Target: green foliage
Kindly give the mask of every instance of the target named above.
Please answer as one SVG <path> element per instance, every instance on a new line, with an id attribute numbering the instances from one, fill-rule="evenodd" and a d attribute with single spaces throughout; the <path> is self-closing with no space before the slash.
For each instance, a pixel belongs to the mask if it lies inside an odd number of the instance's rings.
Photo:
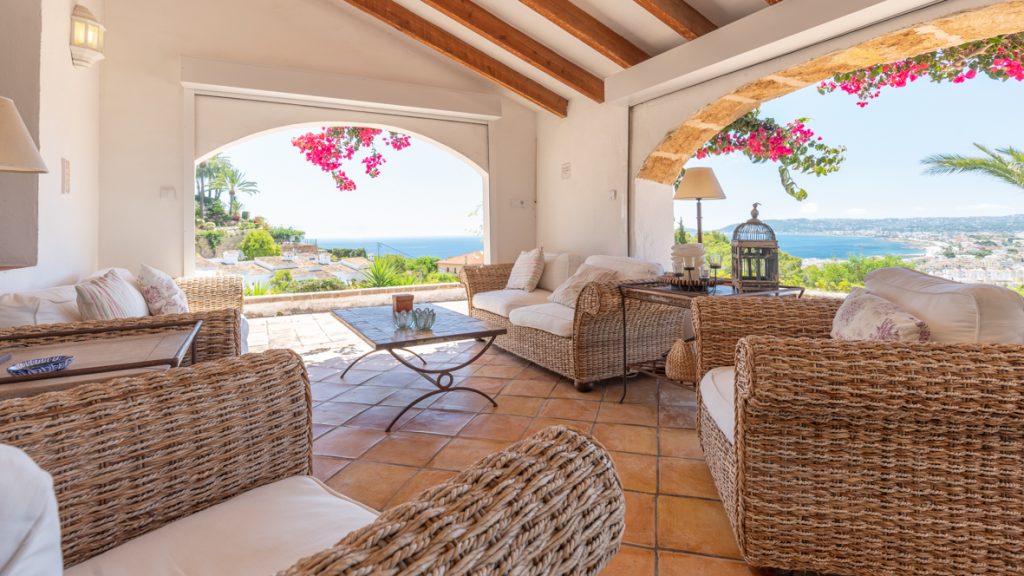
<path id="1" fill-rule="evenodd" d="M 677 223 L 677 226 L 674 233 L 675 239 L 675 243 L 680 244 L 684 244 L 689 243 L 693 239 L 691 235 L 686 231 L 682 219 L 680 218 Z"/>
<path id="2" fill-rule="evenodd" d="M 294 281 L 288 285 L 287 293 L 300 293 L 319 292 L 344 290 L 350 287 L 346 282 L 337 278 L 326 278 L 324 279 L 309 279 Z"/>
<path id="3" fill-rule="evenodd" d="M 1024 285 L 1018 285 L 1011 288 L 1016 292 L 1024 297 Z"/>
<path id="4" fill-rule="evenodd" d="M 432 273 L 437 272 L 437 263 L 441 260 L 437 257 L 429 256 L 422 256 L 411 260 L 406 266 L 406 270 L 411 270 L 421 277 L 425 277 Z"/>
<path id="5" fill-rule="evenodd" d="M 365 248 L 332 248 L 328 250 L 335 259 L 358 257 L 366 258 L 367 254 Z"/>
<path id="6" fill-rule="evenodd" d="M 456 276 L 448 273 L 432 272 L 426 276 L 425 283 L 431 284 L 438 283 L 444 283 L 459 282 L 459 278 Z"/>
<path id="7" fill-rule="evenodd" d="M 400 271 L 396 270 L 393 264 L 383 257 L 378 257 L 373 260 L 368 268 L 363 271 L 364 280 L 361 285 L 364 287 L 385 287 L 398 285 Z"/>
<path id="8" fill-rule="evenodd" d="M 760 109 L 755 109 L 736 120 L 712 138 L 694 154 L 697 159 L 740 152 L 756 164 L 771 162 L 778 163 L 780 182 L 787 194 L 800 201 L 807 199 L 808 193 L 795 182 L 792 176 L 793 172 L 821 177 L 839 170 L 845 158 L 846 146 L 830 146 L 806 127 L 807 118 L 799 118 L 783 125 L 773 118 L 760 117 Z"/>
<path id="9" fill-rule="evenodd" d="M 293 277 L 290 271 L 286 270 L 279 270 L 272 276 L 269 282 L 269 288 L 271 293 L 287 293 L 290 286 L 293 282 Z"/>
<path id="10" fill-rule="evenodd" d="M 216 253 L 217 248 L 223 241 L 225 234 L 224 230 L 216 229 L 204 229 L 196 232 L 196 237 L 204 239 L 212 252 Z"/>
<path id="11" fill-rule="evenodd" d="M 905 261 L 897 256 L 867 257 L 851 255 L 847 261 L 829 262 L 805 267 L 802 272 L 802 281 L 798 284 L 808 288 L 836 292 L 847 292 L 856 287 L 863 287 L 866 276 L 871 272 L 880 268 L 895 267 L 913 268 L 913 264 Z"/>
<path id="12" fill-rule="evenodd" d="M 1018 188 L 1024 189 L 1024 152 L 1011 146 L 992 150 L 978 143 L 974 143 L 975 147 L 986 156 L 980 157 L 970 157 L 957 154 L 938 154 L 926 157 L 921 163 L 929 167 L 925 170 L 925 174 L 936 175 L 977 173 L 993 177 Z"/>
<path id="13" fill-rule="evenodd" d="M 247 232 L 238 247 L 243 253 L 247 259 L 252 259 L 262 256 L 276 256 L 281 254 L 280 246 L 276 243 L 270 233 L 262 229 L 255 229 Z"/>
<path id="14" fill-rule="evenodd" d="M 388 264 L 397 272 L 405 272 L 411 265 L 411 260 L 403 256 L 396 254 L 386 254 L 375 257 L 374 262 L 380 261 Z"/>
<path id="15" fill-rule="evenodd" d="M 298 242 L 302 241 L 305 235 L 304 231 L 289 227 L 272 227 L 269 231 L 274 240 L 279 243 L 286 242 Z"/>
<path id="16" fill-rule="evenodd" d="M 250 286 L 247 286 L 244 290 L 244 296 L 261 296 L 270 294 L 271 290 L 269 286 L 265 285 L 260 282 L 256 282 Z"/>

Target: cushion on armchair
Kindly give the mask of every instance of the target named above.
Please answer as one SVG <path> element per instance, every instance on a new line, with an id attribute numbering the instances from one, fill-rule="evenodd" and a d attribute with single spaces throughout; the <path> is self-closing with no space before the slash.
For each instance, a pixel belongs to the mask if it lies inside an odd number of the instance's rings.
<path id="1" fill-rule="evenodd" d="M 894 303 L 926 323 L 931 331 L 931 341 L 946 343 L 991 343 L 1024 344 L 1024 298 L 1008 289 L 992 285 L 959 283 L 903 268 L 885 268 L 869 273 L 864 285 L 868 291 Z"/>
<path id="2" fill-rule="evenodd" d="M 844 301 L 834 317 L 831 337 L 838 340 L 867 340 L 917 342 L 927 342 L 930 338 L 930 332 L 926 323 L 904 310 L 894 303 L 860 288 L 854 288 Z"/>
<path id="3" fill-rule="evenodd" d="M 708 414 L 730 443 L 735 443 L 735 425 L 736 421 L 735 396 L 735 366 L 713 368 L 705 374 L 700 383 L 700 399 Z"/>
<path id="4" fill-rule="evenodd" d="M 66 285 L 26 292 L 0 294 L 0 328 L 4 328 L 27 325 L 50 324 L 76 322 L 82 319 L 77 306 L 77 295 L 73 285 Z"/>
<path id="5" fill-rule="evenodd" d="M 207 574 L 225 576 L 275 573 L 288 568 L 300 559 L 334 545 L 350 532 L 373 522 L 377 516 L 375 512 L 334 492 L 312 477 L 295 476 L 259 487 L 192 515 L 173 522 L 74 566 L 64 572 L 64 576 L 173 576 Z"/>
<path id="6" fill-rule="evenodd" d="M 0 444 L 0 520 L 0 575 L 9 576 L 60 575 L 63 567 L 58 509 L 51 476 L 43 470 L 22 450 L 5 444 Z"/>
<path id="7" fill-rule="evenodd" d="M 112 269 L 102 275 L 90 277 L 75 285 L 78 308 L 84 320 L 108 320 L 148 316 L 149 310 L 146 300 L 133 283 L 122 275 L 116 269 Z"/>

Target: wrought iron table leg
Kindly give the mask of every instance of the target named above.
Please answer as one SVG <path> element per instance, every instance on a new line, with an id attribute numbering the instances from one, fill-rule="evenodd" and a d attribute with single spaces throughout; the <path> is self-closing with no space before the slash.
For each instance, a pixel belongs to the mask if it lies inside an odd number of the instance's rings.
<path id="1" fill-rule="evenodd" d="M 371 350 L 356 359 L 346 367 L 344 371 L 340 374 L 340 379 L 344 379 L 347 373 L 359 362 L 368 356 L 380 351 L 382 350 Z M 404 348 L 398 348 L 397 350 L 409 353 L 418 358 L 425 367 L 427 363 L 423 357 L 414 351 Z"/>
<path id="2" fill-rule="evenodd" d="M 454 391 L 466 391 L 475 393 L 484 397 L 496 408 L 497 404 L 491 396 L 477 389 L 463 386 L 454 386 L 454 377 L 453 373 L 471 364 L 482 356 L 493 343 L 496 337 L 492 336 L 478 353 L 465 362 L 457 366 L 443 369 L 428 369 L 425 361 L 423 367 L 418 367 L 410 363 L 394 351 L 403 349 L 391 349 L 387 351 L 401 363 L 438 388 L 425 393 L 403 408 L 387 427 L 385 432 L 390 432 L 392 428 L 402 417 L 409 410 L 423 400 L 436 395 Z"/>

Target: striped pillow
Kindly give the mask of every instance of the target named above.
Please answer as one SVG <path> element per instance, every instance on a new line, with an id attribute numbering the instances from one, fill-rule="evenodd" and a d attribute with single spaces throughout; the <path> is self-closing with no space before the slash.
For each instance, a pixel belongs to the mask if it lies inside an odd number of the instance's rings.
<path id="1" fill-rule="evenodd" d="M 532 292 L 538 285 L 544 269 L 544 257 L 542 248 L 537 248 L 533 250 L 521 252 L 514 265 L 509 278 L 506 288 L 511 289 L 523 290 L 527 292 Z"/>
<path id="2" fill-rule="evenodd" d="M 101 276 L 88 278 L 75 286 L 78 307 L 83 320 L 105 320 L 149 316 L 148 306 L 141 292 L 129 282 L 123 278 L 115 270 L 111 270 Z"/>

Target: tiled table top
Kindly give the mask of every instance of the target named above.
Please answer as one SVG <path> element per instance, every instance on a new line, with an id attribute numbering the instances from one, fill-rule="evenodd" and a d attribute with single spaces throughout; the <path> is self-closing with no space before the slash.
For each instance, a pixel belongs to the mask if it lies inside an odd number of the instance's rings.
<path id="1" fill-rule="evenodd" d="M 333 315 L 375 350 L 382 350 L 425 345 L 461 340 L 469 340 L 477 338 L 486 338 L 506 333 L 506 329 L 492 326 L 482 321 L 452 310 L 430 304 L 422 304 L 416 307 L 433 309 L 437 318 L 431 330 L 398 329 L 394 326 L 392 307 L 387 306 L 341 309 L 333 311 Z"/>

